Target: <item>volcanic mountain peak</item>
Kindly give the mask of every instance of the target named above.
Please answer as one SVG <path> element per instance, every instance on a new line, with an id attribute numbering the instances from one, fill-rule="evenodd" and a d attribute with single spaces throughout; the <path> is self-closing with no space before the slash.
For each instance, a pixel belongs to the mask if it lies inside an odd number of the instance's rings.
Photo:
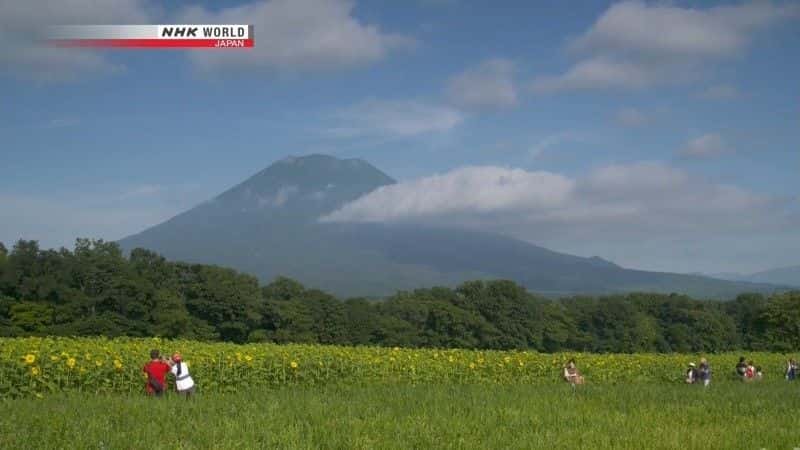
<path id="1" fill-rule="evenodd" d="M 393 179 L 370 164 L 360 159 L 339 159 L 328 155 L 315 154 L 301 157 L 291 156 L 278 161 L 222 194 L 217 199 L 225 201 L 253 195 L 270 197 L 290 193 L 310 194 L 320 198 L 325 191 L 335 190 L 344 193 L 361 195 L 381 186 L 394 183 Z"/>
<path id="2" fill-rule="evenodd" d="M 534 291 L 555 295 L 567 293 L 603 293 L 646 290 L 728 298 L 743 291 L 771 292 L 775 286 L 731 282 L 696 276 L 629 270 L 599 257 L 586 258 L 559 253 L 505 236 L 453 228 L 427 227 L 420 224 L 394 224 L 320 223 L 319 218 L 380 187 L 395 183 L 392 178 L 365 161 L 315 154 L 306 156 L 292 156 L 278 161 L 216 197 L 167 221 L 120 241 L 126 251 L 138 247 L 151 249 L 172 259 L 229 266 L 258 276 L 266 282 L 280 275 L 289 276 L 309 285 L 325 289 L 340 295 L 384 295 L 399 290 L 435 285 L 452 285 L 471 279 L 501 278 L 514 280 Z"/>

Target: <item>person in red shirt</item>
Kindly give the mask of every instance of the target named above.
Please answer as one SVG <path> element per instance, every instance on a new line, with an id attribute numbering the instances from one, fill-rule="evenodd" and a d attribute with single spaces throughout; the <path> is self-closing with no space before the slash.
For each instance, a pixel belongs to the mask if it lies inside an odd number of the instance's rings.
<path id="1" fill-rule="evenodd" d="M 169 364 L 162 359 L 158 350 L 151 350 L 150 355 L 151 361 L 144 365 L 143 370 L 147 377 L 146 386 L 146 391 L 148 395 L 162 396 L 166 389 L 166 374 L 169 373 L 171 368 Z"/>

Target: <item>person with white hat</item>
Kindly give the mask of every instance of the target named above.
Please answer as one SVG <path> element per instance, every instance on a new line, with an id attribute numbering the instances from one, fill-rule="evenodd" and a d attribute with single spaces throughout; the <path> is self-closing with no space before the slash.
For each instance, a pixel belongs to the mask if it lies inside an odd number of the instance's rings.
<path id="1" fill-rule="evenodd" d="M 189 373 L 188 365 L 182 361 L 182 357 L 179 352 L 175 352 L 170 359 L 171 369 L 171 373 L 175 376 L 177 393 L 185 395 L 188 398 L 195 392 L 195 384 Z"/>

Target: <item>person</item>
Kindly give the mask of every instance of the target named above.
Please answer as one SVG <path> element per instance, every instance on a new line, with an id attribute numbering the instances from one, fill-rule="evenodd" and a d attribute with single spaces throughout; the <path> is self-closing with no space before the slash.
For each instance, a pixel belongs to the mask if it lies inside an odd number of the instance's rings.
<path id="1" fill-rule="evenodd" d="M 702 380 L 703 384 L 705 387 L 709 386 L 711 379 L 711 368 L 706 358 L 701 358 L 699 368 L 699 379 Z"/>
<path id="2" fill-rule="evenodd" d="M 753 380 L 756 376 L 756 369 L 754 365 L 753 366 L 753 361 L 748 361 L 745 371 L 745 375 L 744 376 L 747 381 L 749 381 Z"/>
<path id="3" fill-rule="evenodd" d="M 175 379 L 176 391 L 180 394 L 184 395 L 188 398 L 195 392 L 195 383 L 190 375 L 188 367 L 186 363 L 182 361 L 182 356 L 176 351 L 172 356 L 170 360 L 171 369 L 170 370 Z"/>
<path id="4" fill-rule="evenodd" d="M 576 365 L 575 358 L 569 360 L 567 364 L 563 370 L 563 375 L 564 379 L 568 382 L 574 387 L 575 385 L 584 384 L 584 379 L 578 370 Z"/>
<path id="5" fill-rule="evenodd" d="M 147 377 L 145 388 L 148 395 L 159 397 L 163 395 L 166 389 L 166 375 L 170 370 L 170 365 L 161 358 L 159 350 L 155 349 L 150 352 L 151 360 L 143 366 L 143 371 Z"/>
<path id="6" fill-rule="evenodd" d="M 760 366 L 756 366 L 758 367 L 755 367 L 755 378 L 756 380 L 760 380 L 763 379 L 763 374 L 762 370 Z"/>
<path id="7" fill-rule="evenodd" d="M 797 362 L 793 359 L 789 359 L 787 362 L 786 379 L 789 381 L 794 381 L 796 377 L 797 371 Z"/>
<path id="8" fill-rule="evenodd" d="M 746 376 L 747 364 L 745 361 L 745 357 L 743 356 L 741 357 L 740 357 L 739 361 L 736 366 L 736 373 L 739 377 L 740 379 L 744 379 Z"/>
<path id="9" fill-rule="evenodd" d="M 693 384 L 697 381 L 698 377 L 697 368 L 696 370 L 696 365 L 694 362 L 690 362 L 687 369 L 685 382 L 688 384 Z"/>

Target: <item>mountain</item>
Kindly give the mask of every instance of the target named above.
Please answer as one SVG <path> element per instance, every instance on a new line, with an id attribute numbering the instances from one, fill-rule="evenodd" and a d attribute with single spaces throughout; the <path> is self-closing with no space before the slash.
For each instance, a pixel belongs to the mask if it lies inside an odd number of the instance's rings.
<path id="1" fill-rule="evenodd" d="M 738 281 L 743 281 L 757 283 L 766 283 L 790 286 L 796 287 L 800 287 L 800 265 L 767 270 L 751 274 L 723 273 L 713 275 L 714 277 L 727 280 Z"/>
<path id="2" fill-rule="evenodd" d="M 584 293 L 593 294 L 634 291 L 678 292 L 701 297 L 730 298 L 743 291 L 771 292 L 774 286 L 718 280 L 702 276 L 652 272 L 626 269 L 599 257 L 586 258 L 556 252 L 506 236 L 467 230 L 426 226 L 369 224 L 319 223 L 318 218 L 375 189 L 395 183 L 393 179 L 365 161 L 357 159 L 340 159 L 323 155 L 284 158 L 216 197 L 149 229 L 119 241 L 125 251 L 138 247 L 148 248 L 171 259 L 228 266 L 256 275 L 265 282 L 282 275 L 297 279 L 307 285 L 324 289 L 341 296 L 383 296 L 397 291 L 435 285 L 454 285 L 466 280 L 496 278 L 513 279 L 533 291 L 548 295 Z"/>
<path id="3" fill-rule="evenodd" d="M 787 267 L 777 268 L 759 272 L 751 275 L 747 277 L 748 281 L 760 283 L 767 283 L 787 285 L 795 287 L 800 287 L 800 265 Z"/>

